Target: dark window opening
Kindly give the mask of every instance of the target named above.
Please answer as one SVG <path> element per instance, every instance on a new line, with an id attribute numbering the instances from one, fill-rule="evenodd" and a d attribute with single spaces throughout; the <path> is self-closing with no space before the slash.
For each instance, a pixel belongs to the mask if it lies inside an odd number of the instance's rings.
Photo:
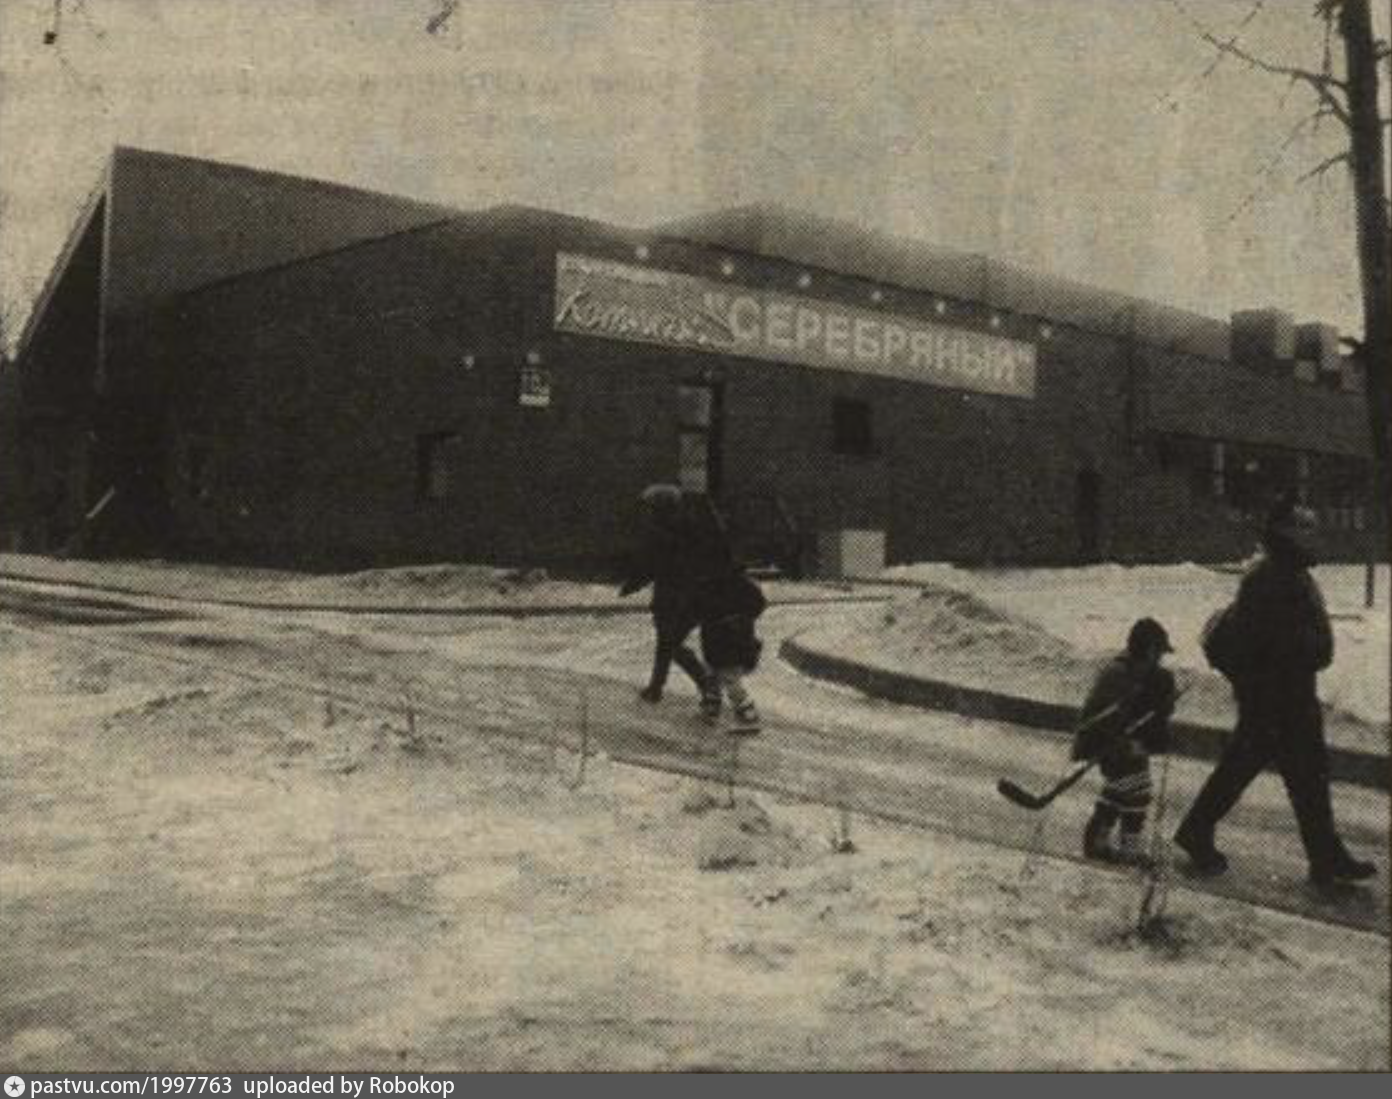
<path id="1" fill-rule="evenodd" d="M 1186 477 L 1195 496 L 1209 499 L 1250 515 L 1261 515 L 1278 494 L 1293 492 L 1299 501 L 1322 515 L 1322 521 L 1332 526 L 1357 526 L 1356 512 L 1369 498 L 1369 467 L 1365 460 L 1242 442 L 1229 442 L 1170 435 L 1157 440 L 1157 454 L 1162 470 Z"/>
<path id="2" fill-rule="evenodd" d="M 720 491 L 723 393 L 720 382 L 685 382 L 677 388 L 678 481 L 683 489 L 691 492 L 716 494 Z"/>
<path id="3" fill-rule="evenodd" d="M 451 456 L 459 438 L 456 432 L 442 432 L 417 436 L 416 497 L 421 502 L 445 500 L 449 494 L 451 469 L 452 465 Z"/>
<path id="4" fill-rule="evenodd" d="M 871 408 L 867 401 L 849 399 L 836 399 L 833 403 L 833 452 L 839 454 L 857 456 L 872 454 L 873 442 Z"/>

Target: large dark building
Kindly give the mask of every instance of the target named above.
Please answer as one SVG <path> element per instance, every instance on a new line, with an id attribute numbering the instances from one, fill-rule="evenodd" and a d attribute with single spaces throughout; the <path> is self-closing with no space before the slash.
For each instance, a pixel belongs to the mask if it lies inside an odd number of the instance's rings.
<path id="1" fill-rule="evenodd" d="M 718 497 L 748 552 L 811 562 L 822 535 L 843 530 L 882 531 L 889 560 L 1029 561 L 1218 559 L 1250 551 L 1253 514 L 1276 488 L 1294 489 L 1319 513 L 1330 551 L 1361 556 L 1371 538 L 1367 428 L 1359 375 L 1340 354 L 1336 331 L 1265 309 L 1224 322 L 775 207 L 741 207 L 638 232 L 521 206 L 464 212 L 307 180 L 164 154 L 118 149 L 35 308 L 14 365 L 0 379 L 0 537 L 9 548 L 176 555 L 323 566 L 441 560 L 588 566 L 608 560 L 628 539 L 633 497 L 650 481 L 678 481 Z"/>

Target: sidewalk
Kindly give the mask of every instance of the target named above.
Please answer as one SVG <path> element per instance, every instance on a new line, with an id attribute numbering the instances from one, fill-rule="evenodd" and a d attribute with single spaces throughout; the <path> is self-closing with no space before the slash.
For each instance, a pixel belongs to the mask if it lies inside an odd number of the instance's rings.
<path id="1" fill-rule="evenodd" d="M 851 657 L 837 643 L 837 631 L 813 629 L 783 641 L 779 656 L 803 674 L 850 687 L 884 701 L 1038 728 L 1069 736 L 1077 715 L 1077 706 L 1026 694 L 909 672 L 860 656 Z M 1388 733 L 1343 713 L 1327 714 L 1332 778 L 1374 789 L 1389 790 L 1389 758 L 1386 752 L 1375 752 L 1359 745 L 1386 741 Z M 1231 727 L 1180 718 L 1172 723 L 1176 754 L 1201 759 L 1217 759 L 1231 731 Z"/>

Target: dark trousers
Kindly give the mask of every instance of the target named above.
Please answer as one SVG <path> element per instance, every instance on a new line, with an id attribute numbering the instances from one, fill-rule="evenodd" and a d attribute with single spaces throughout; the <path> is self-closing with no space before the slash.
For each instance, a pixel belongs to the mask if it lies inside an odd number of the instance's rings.
<path id="1" fill-rule="evenodd" d="M 1337 833 L 1332 808 L 1328 761 L 1321 708 L 1313 690 L 1294 692 L 1278 688 L 1265 690 L 1261 685 L 1238 690 L 1239 721 L 1234 735 L 1181 825 L 1181 831 L 1208 838 L 1262 769 L 1274 760 L 1285 785 L 1309 863 L 1315 869 L 1328 867 L 1345 852 Z"/>
<path id="2" fill-rule="evenodd" d="M 701 691 L 705 691 L 709 686 L 710 672 L 686 641 L 697 625 L 694 619 L 686 615 L 665 614 L 653 617 L 656 631 L 656 645 L 649 689 L 660 692 L 664 687 L 672 664 L 676 663 Z"/>

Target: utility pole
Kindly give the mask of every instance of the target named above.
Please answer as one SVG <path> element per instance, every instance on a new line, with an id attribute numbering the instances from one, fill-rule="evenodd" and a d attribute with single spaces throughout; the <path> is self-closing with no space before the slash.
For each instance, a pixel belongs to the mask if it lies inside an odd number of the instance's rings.
<path id="1" fill-rule="evenodd" d="M 1365 329 L 1363 336 L 1363 371 L 1375 462 L 1374 488 L 1378 498 L 1374 505 L 1388 528 L 1392 528 L 1392 474 L 1388 471 L 1392 458 L 1392 376 L 1392 279 L 1389 272 L 1392 231 L 1389 221 L 1383 122 L 1379 110 L 1379 60 L 1385 58 L 1385 43 L 1381 57 L 1373 31 L 1370 0 L 1337 0 L 1338 28 L 1344 44 L 1346 92 L 1350 143 L 1349 165 L 1354 195 Z"/>
<path id="2" fill-rule="evenodd" d="M 1345 72 L 1350 144 L 1349 166 L 1354 195 L 1365 329 L 1360 355 L 1371 429 L 1374 461 L 1373 489 L 1378 499 L 1373 503 L 1374 530 L 1380 515 L 1384 536 L 1392 536 L 1392 392 L 1392 279 L 1389 275 L 1389 246 L 1392 242 L 1392 228 L 1389 222 L 1383 123 L 1379 109 L 1379 45 L 1373 33 L 1370 0 L 1341 0 L 1338 9 L 1338 25 L 1345 52 Z M 1375 604 L 1376 535 L 1371 535 L 1365 583 L 1365 606 L 1371 610 Z"/>
<path id="3" fill-rule="evenodd" d="M 1237 36 L 1222 37 L 1189 16 L 1199 35 L 1223 56 L 1234 57 L 1253 69 L 1304 86 L 1316 97 L 1317 109 L 1302 125 L 1315 124 L 1325 117 L 1336 119 L 1347 133 L 1348 145 L 1301 178 L 1311 179 L 1340 164 L 1347 164 L 1353 194 L 1364 325 L 1360 353 L 1373 463 L 1373 514 L 1384 535 L 1392 537 L 1392 276 L 1389 271 L 1392 236 L 1389 220 L 1385 125 L 1379 109 L 1379 69 L 1389 61 L 1389 43 L 1376 38 L 1370 0 L 1317 0 L 1313 14 L 1325 23 L 1328 42 L 1336 31 L 1343 44 L 1343 74 L 1336 74 L 1328 47 L 1319 70 L 1275 63 L 1254 54 L 1241 45 Z M 1386 541 L 1375 549 L 1385 554 L 1389 547 Z"/>

